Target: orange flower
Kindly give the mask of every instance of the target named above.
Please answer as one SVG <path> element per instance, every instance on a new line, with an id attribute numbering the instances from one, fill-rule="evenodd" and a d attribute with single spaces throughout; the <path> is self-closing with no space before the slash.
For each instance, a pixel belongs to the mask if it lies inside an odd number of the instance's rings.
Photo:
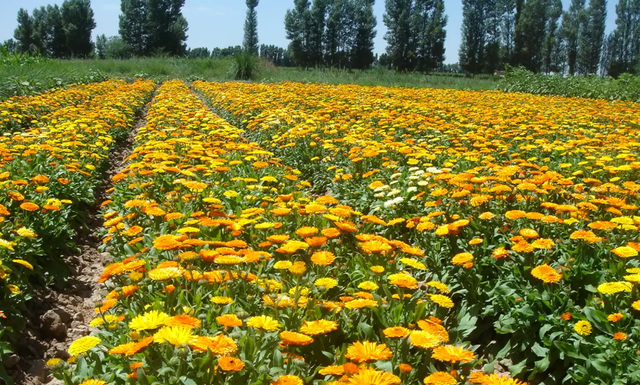
<path id="1" fill-rule="evenodd" d="M 314 227 L 305 227 L 307 226 L 299 228 L 296 232 L 296 234 L 300 236 L 305 238 L 310 237 L 317 233 L 318 229 Z"/>
<path id="2" fill-rule="evenodd" d="M 377 240 L 370 240 L 359 245 L 365 253 L 370 254 L 384 254 L 393 249 L 388 243 Z"/>
<path id="3" fill-rule="evenodd" d="M 474 260 L 474 258 L 472 254 L 467 252 L 462 252 L 464 253 L 459 253 L 454 256 L 451 262 L 455 265 L 461 265 L 465 264 Z"/>
<path id="4" fill-rule="evenodd" d="M 546 283 L 555 283 L 559 282 L 562 278 L 562 273 L 558 273 L 555 269 L 550 266 L 546 264 L 543 264 L 532 269 L 531 274 L 536 278 Z"/>
<path id="5" fill-rule="evenodd" d="M 153 247 L 159 250 L 172 250 L 178 248 L 183 244 L 179 240 L 183 237 L 181 236 L 168 234 L 166 235 L 162 235 L 153 240 Z"/>
<path id="6" fill-rule="evenodd" d="M 21 208 L 27 211 L 34 211 L 39 209 L 40 208 L 37 204 L 30 202 L 25 202 L 21 204 L 20 207 Z"/>
<path id="7" fill-rule="evenodd" d="M 287 345 L 302 346 L 308 345 L 312 343 L 314 339 L 304 334 L 288 331 L 282 331 L 279 335 L 283 343 Z"/>
<path id="8" fill-rule="evenodd" d="M 335 255 L 332 253 L 328 251 L 318 251 L 312 255 L 311 260 L 314 264 L 323 266 L 327 266 L 332 264 L 335 260 Z"/>
<path id="9" fill-rule="evenodd" d="M 234 314 L 226 314 L 216 317 L 216 321 L 222 325 L 226 327 L 239 327 L 243 325 L 242 320 L 241 320 Z"/>
<path id="10" fill-rule="evenodd" d="M 453 363 L 461 362 L 466 363 L 473 361 L 475 358 L 473 352 L 451 345 L 446 345 L 444 346 L 440 346 L 433 349 L 432 359 L 433 358 L 440 361 L 444 361 L 448 362 Z"/>
<path id="11" fill-rule="evenodd" d="M 237 372 L 243 369 L 245 365 L 243 361 L 237 358 L 224 356 L 219 359 L 218 364 L 220 368 L 224 371 L 228 371 Z"/>
<path id="12" fill-rule="evenodd" d="M 378 344 L 374 342 L 365 341 L 363 342 L 356 342 L 348 347 L 346 358 L 357 363 L 361 363 L 382 360 L 386 360 L 392 357 L 393 354 L 385 344 Z"/>
<path id="13" fill-rule="evenodd" d="M 164 324 L 167 326 L 187 326 L 191 328 L 198 328 L 201 326 L 201 322 L 199 319 L 186 315 L 177 315 L 167 319 Z"/>
<path id="14" fill-rule="evenodd" d="M 384 329 L 383 333 L 384 333 L 385 337 L 390 338 L 402 338 L 406 337 L 410 334 L 410 330 L 406 328 L 399 326 L 395 326 L 397 327 L 391 327 Z"/>
<path id="15" fill-rule="evenodd" d="M 272 381 L 269 385 L 304 385 L 304 381 L 297 376 L 293 375 L 284 375 L 279 377 L 276 381 Z"/>
<path id="16" fill-rule="evenodd" d="M 337 330 L 338 326 L 337 322 L 328 320 L 324 320 L 320 320 L 312 321 L 304 321 L 304 322 L 300 329 L 300 332 L 309 335 L 319 335 L 326 334 L 332 331 Z"/>
<path id="17" fill-rule="evenodd" d="M 401 379 L 398 377 L 388 372 L 384 371 L 380 371 L 368 368 L 364 368 L 366 369 L 361 370 L 356 374 L 349 378 L 347 384 L 352 385 L 397 385 L 401 383 Z"/>
<path id="18" fill-rule="evenodd" d="M 436 372 L 426 377 L 423 381 L 425 385 L 457 385 L 458 381 L 452 376 L 446 372 Z"/>
<path id="19" fill-rule="evenodd" d="M 613 339 L 619 341 L 623 341 L 627 339 L 627 334 L 626 334 L 622 332 L 617 332 L 613 334 Z"/>

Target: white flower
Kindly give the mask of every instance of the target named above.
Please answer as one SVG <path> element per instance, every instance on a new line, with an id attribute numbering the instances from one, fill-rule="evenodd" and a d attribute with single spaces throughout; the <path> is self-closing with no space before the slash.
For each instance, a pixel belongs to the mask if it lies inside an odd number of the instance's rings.
<path id="1" fill-rule="evenodd" d="M 414 187 L 409 187 L 407 190 L 408 193 L 411 193 L 417 191 L 417 187 L 413 186 Z"/>

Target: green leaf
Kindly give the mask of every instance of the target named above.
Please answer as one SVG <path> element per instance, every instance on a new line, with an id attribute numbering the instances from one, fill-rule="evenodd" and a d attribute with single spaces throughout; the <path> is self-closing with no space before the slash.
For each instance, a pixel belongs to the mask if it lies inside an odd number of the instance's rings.
<path id="1" fill-rule="evenodd" d="M 536 354 L 539 357 L 545 357 L 548 355 L 549 351 L 549 349 L 545 347 L 543 347 L 536 342 L 531 348 L 531 349 L 535 355 Z"/>

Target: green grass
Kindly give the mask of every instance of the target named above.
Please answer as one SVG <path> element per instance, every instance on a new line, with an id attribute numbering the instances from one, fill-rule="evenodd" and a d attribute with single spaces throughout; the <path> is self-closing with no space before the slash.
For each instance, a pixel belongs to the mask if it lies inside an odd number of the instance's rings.
<path id="1" fill-rule="evenodd" d="M 0 65 L 0 99 L 16 95 L 30 95 L 70 83 L 96 81 L 112 77 L 130 80 L 136 77 L 147 77 L 160 81 L 176 78 L 188 81 L 197 79 L 225 81 L 233 78 L 232 67 L 234 62 L 232 58 L 220 59 L 143 58 L 124 60 L 47 60 L 17 65 Z M 415 87 L 449 88 L 474 90 L 481 89 L 498 89 L 498 82 L 492 78 L 467 78 L 463 76 L 426 75 L 414 73 L 402 74 L 381 68 L 363 71 L 354 70 L 282 68 L 261 62 L 257 73 L 253 78 L 256 82 L 280 82 L 284 81 L 315 82 L 333 84 L 348 84 Z"/>

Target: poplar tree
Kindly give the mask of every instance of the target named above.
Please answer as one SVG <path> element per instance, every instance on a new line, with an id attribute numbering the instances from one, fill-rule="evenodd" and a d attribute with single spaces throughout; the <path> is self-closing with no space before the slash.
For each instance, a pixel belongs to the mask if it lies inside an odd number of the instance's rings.
<path id="1" fill-rule="evenodd" d="M 90 0 L 66 0 L 62 3 L 61 12 L 62 22 L 66 40 L 66 45 L 69 55 L 73 57 L 87 57 L 93 52 L 93 43 L 91 37 L 92 31 L 96 26 L 94 19 L 94 14 L 91 5 Z"/>
<path id="2" fill-rule="evenodd" d="M 32 20 L 27 10 L 20 8 L 17 15 L 18 26 L 14 32 L 14 37 L 17 42 L 17 51 L 21 53 L 26 53 L 31 52 L 32 48 L 35 48 L 33 36 L 33 27 Z"/>
<path id="3" fill-rule="evenodd" d="M 486 25 L 485 20 L 487 8 L 487 0 L 462 0 L 463 8 L 462 40 L 459 52 L 459 61 L 463 70 L 476 74 L 483 70 L 485 59 Z"/>
<path id="4" fill-rule="evenodd" d="M 606 14 L 606 0 L 590 0 L 585 19 L 585 25 L 579 37 L 579 50 L 578 59 L 580 67 L 584 73 L 593 74 L 597 72 L 601 54 L 604 37 Z"/>
<path id="5" fill-rule="evenodd" d="M 357 69 L 365 69 L 369 68 L 375 59 L 373 51 L 374 47 L 374 39 L 376 35 L 376 20 L 373 11 L 374 0 L 355 0 L 355 33 L 353 47 L 351 53 L 351 58 L 352 66 Z"/>
<path id="6" fill-rule="evenodd" d="M 245 23 L 244 28 L 244 50 L 248 53 L 254 55 L 258 55 L 258 47 L 257 16 L 256 7 L 258 6 L 259 0 L 246 0 L 247 11 Z"/>
<path id="7" fill-rule="evenodd" d="M 293 61 L 299 66 L 308 66 L 310 63 L 310 59 L 308 43 L 309 39 L 309 33 L 311 24 L 310 17 L 309 0 L 294 0 L 294 8 L 286 12 L 285 19 L 285 26 L 286 38 L 290 41 L 289 48 Z"/>
<path id="8" fill-rule="evenodd" d="M 310 10 L 308 13 L 306 28 L 307 32 L 307 47 L 310 64 L 313 66 L 319 66 L 323 64 L 323 43 L 325 30 L 328 5 L 327 0 L 314 0 Z"/>
<path id="9" fill-rule="evenodd" d="M 544 58 L 543 68 L 546 73 L 555 72 L 559 72 L 562 66 L 561 61 L 561 52 L 562 40 L 560 35 L 559 20 L 562 15 L 562 4 L 561 0 L 550 0 L 548 11 L 548 21 L 546 29 L 543 52 Z"/>
<path id="10" fill-rule="evenodd" d="M 410 70 L 413 53 L 411 23 L 412 0 L 386 0 L 385 5 L 385 13 L 383 16 L 383 21 L 387 28 L 387 32 L 384 37 L 387 42 L 386 52 L 389 56 L 393 68 L 401 72 Z"/>
<path id="11" fill-rule="evenodd" d="M 585 0 L 572 0 L 568 11 L 563 14 L 562 26 L 561 28 L 566 47 L 568 71 L 570 75 L 574 75 L 578 70 L 578 61 L 579 39 L 584 29 L 585 9 Z"/>
<path id="12" fill-rule="evenodd" d="M 152 54 L 158 53 L 162 53 L 177 56 L 186 54 L 186 44 L 188 24 L 181 11 L 184 4 L 185 0 L 147 0 L 147 31 L 149 31 L 149 49 Z"/>
<path id="13" fill-rule="evenodd" d="M 143 56 L 149 54 L 149 32 L 147 28 L 147 13 L 146 0 L 121 0 L 121 14 L 119 17 L 119 33 L 123 41 L 128 45 L 135 56 Z"/>
<path id="14" fill-rule="evenodd" d="M 616 6 L 616 27 L 611 37 L 612 42 L 611 63 L 609 70 L 610 75 L 616 76 L 625 72 L 634 72 L 635 66 L 640 65 L 640 0 L 620 0 Z"/>

